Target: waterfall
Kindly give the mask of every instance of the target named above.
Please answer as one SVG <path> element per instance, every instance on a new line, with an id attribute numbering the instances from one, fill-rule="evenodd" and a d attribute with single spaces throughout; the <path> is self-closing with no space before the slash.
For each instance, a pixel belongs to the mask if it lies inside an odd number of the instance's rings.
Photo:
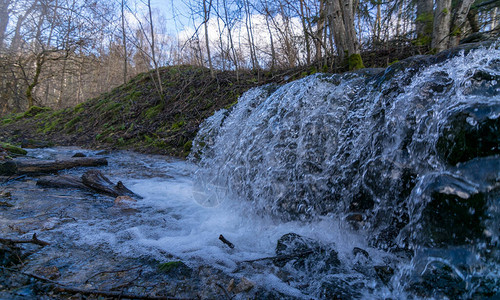
<path id="1" fill-rule="evenodd" d="M 283 221 L 307 221 L 337 217 L 356 230 L 366 230 L 370 235 L 366 237 L 371 247 L 393 253 L 410 252 L 411 266 L 399 266 L 394 278 L 405 280 L 403 289 L 422 297 L 471 297 L 480 289 L 498 293 L 500 217 L 500 50 L 496 42 L 480 46 L 466 46 L 433 56 L 418 56 L 396 63 L 384 70 L 370 69 L 339 75 L 317 74 L 280 86 L 271 84 L 253 89 L 244 94 L 233 108 L 217 112 L 203 124 L 195 140 L 191 157 L 200 167 L 196 180 L 200 189 L 211 195 L 203 198 L 202 204 L 208 206 L 226 205 L 229 198 L 249 202 L 257 214 L 270 216 Z M 454 289 L 445 286 L 455 282 Z"/>

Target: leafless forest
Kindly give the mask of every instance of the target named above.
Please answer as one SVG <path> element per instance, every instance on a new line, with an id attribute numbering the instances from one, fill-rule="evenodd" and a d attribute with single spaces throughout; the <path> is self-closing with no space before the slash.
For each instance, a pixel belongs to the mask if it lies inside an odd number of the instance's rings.
<path id="1" fill-rule="evenodd" d="M 462 38 L 474 36 L 494 36 L 498 34 L 498 14 L 499 0 L 398 0 L 392 1 L 366 0 L 173 0 L 163 6 L 156 6 L 149 0 L 0 0 L 0 115 L 25 110 L 33 105 L 60 108 L 75 105 L 126 82 L 139 73 L 157 69 L 166 66 L 187 64 L 207 67 L 213 72 L 231 70 L 238 76 L 238 72 L 251 70 L 272 71 L 314 64 L 320 70 L 333 61 L 340 62 L 355 58 L 360 52 L 381 50 L 393 47 L 423 46 L 427 52 L 436 52 L 457 45 Z M 156 89 L 162 94 L 164 84 L 159 77 L 160 72 L 156 72 Z"/>

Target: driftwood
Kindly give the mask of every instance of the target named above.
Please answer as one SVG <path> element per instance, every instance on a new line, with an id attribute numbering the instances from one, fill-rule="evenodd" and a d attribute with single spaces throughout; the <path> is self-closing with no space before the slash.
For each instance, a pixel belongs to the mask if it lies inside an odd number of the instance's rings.
<path id="1" fill-rule="evenodd" d="M 124 184 L 120 181 L 115 185 L 101 172 L 97 170 L 89 170 L 83 174 L 80 178 L 76 176 L 66 175 L 58 176 L 54 177 L 50 176 L 46 176 L 41 178 L 37 181 L 37 185 L 46 187 L 65 188 L 76 188 L 93 191 L 99 193 L 109 195 L 114 197 L 123 196 L 130 196 L 138 199 L 142 199 L 142 197 L 134 193 L 123 185 Z"/>
<path id="2" fill-rule="evenodd" d="M 35 244 L 42 246 L 46 246 L 51 244 L 50 243 L 40 240 L 37 238 L 36 233 L 33 235 L 31 240 L 20 240 L 12 239 L 0 238 L 0 243 L 5 244 L 24 244 L 28 243 Z"/>
<path id="3" fill-rule="evenodd" d="M 16 159 L 8 161 L 0 162 L 0 175 L 13 175 L 39 173 L 49 173 L 76 167 L 89 167 L 107 165 L 107 159 L 103 158 L 77 157 L 79 158 L 74 158 L 59 160 L 47 160 L 25 159 Z"/>
<path id="4" fill-rule="evenodd" d="M 114 197 L 123 196 L 129 196 L 137 198 L 142 199 L 142 197 L 134 193 L 123 185 L 124 184 L 120 181 L 115 185 L 106 177 L 100 171 L 96 170 L 89 170 L 83 174 L 81 178 L 83 183 L 94 190 L 104 194 L 107 194 Z"/>
<path id="5" fill-rule="evenodd" d="M 310 255 L 315 252 L 312 250 L 308 250 L 304 251 L 290 254 L 279 255 L 270 257 L 266 257 L 255 259 L 249 260 L 245 260 L 238 263 L 250 263 L 268 260 L 279 261 L 286 260 L 290 260 L 296 258 L 306 257 Z"/>
<path id="6" fill-rule="evenodd" d="M 54 292 L 63 293 L 73 294 L 92 295 L 100 296 L 109 297 L 120 299 L 158 299 L 173 300 L 190 299 L 188 298 L 180 298 L 164 296 L 154 296 L 139 294 L 134 294 L 122 292 L 115 291 L 95 290 L 83 289 L 72 287 L 67 286 L 66 284 L 49 279 L 42 276 L 30 273 L 23 272 L 19 270 L 0 266 L 0 268 L 11 272 L 15 272 L 35 279 L 46 283 L 52 286 Z"/>
<path id="7" fill-rule="evenodd" d="M 220 240 L 225 244 L 232 249 L 234 249 L 235 245 L 234 247 L 234 244 L 229 241 L 221 234 L 219 237 L 219 241 Z"/>
<path id="8" fill-rule="evenodd" d="M 70 175 L 62 175 L 60 176 L 45 176 L 38 179 L 36 184 L 39 186 L 58 188 L 77 188 L 85 190 L 91 190 L 91 188 L 87 186 L 83 183 L 81 178 L 76 176 Z"/>

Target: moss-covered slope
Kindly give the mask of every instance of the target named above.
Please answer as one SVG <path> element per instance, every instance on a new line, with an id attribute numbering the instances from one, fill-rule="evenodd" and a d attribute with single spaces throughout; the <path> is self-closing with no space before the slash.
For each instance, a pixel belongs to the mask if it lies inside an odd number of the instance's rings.
<path id="1" fill-rule="evenodd" d="M 238 81 L 233 72 L 218 72 L 213 79 L 208 69 L 190 66 L 174 66 L 160 69 L 163 87 L 163 101 L 153 80 L 154 72 L 140 74 L 129 82 L 105 94 L 74 107 L 56 111 L 47 108 L 33 107 L 25 113 L 10 115 L 0 120 L 0 141 L 18 143 L 29 141 L 49 141 L 56 145 L 76 145 L 84 147 L 101 148 L 131 149 L 143 152 L 164 154 L 182 157 L 189 152 L 191 141 L 196 134 L 199 124 L 216 110 L 232 105 L 243 92 L 258 84 L 255 74 L 240 74 Z"/>

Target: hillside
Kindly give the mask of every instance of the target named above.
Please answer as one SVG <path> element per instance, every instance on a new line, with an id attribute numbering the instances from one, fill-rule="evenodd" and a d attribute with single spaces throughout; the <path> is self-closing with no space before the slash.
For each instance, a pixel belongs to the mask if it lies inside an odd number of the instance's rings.
<path id="1" fill-rule="evenodd" d="M 238 81 L 234 72 L 219 72 L 212 78 L 208 69 L 190 66 L 163 67 L 160 71 L 163 83 L 165 105 L 163 105 L 153 81 L 151 80 L 152 72 L 140 74 L 129 82 L 105 94 L 74 107 L 55 111 L 47 108 L 33 107 L 26 112 L 10 115 L 0 120 L 0 137 L 1 141 L 28 146 L 40 146 L 48 143 L 55 145 L 72 145 L 95 148 L 129 149 L 147 153 L 156 153 L 182 157 L 188 154 L 192 140 L 196 134 L 199 124 L 216 110 L 233 105 L 244 91 L 259 84 L 254 74 L 248 73 L 240 74 Z"/>

